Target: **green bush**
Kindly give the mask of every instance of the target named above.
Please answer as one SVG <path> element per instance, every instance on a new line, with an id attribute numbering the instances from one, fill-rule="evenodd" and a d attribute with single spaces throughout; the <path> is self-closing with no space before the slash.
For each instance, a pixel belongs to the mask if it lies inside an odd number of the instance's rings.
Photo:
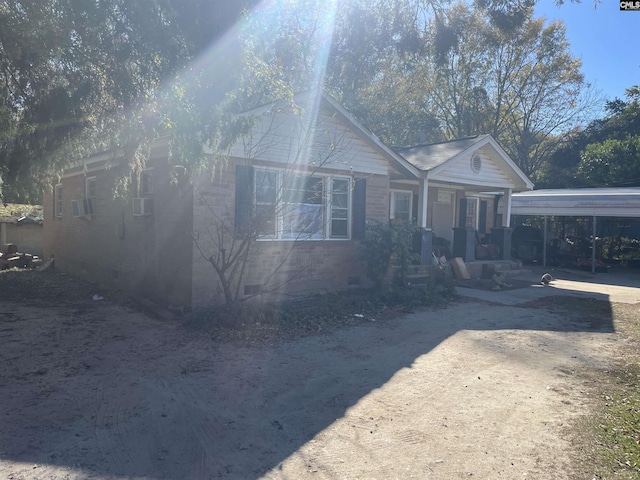
<path id="1" fill-rule="evenodd" d="M 374 221 L 367 225 L 364 238 L 361 242 L 361 259 L 364 263 L 366 274 L 375 284 L 379 288 L 384 286 L 385 278 L 391 266 L 395 267 L 394 283 L 402 284 L 408 270 L 408 265 L 420 260 L 420 255 L 413 251 L 413 243 L 414 235 L 420 231 L 419 227 L 410 224 L 402 223 L 395 224 L 390 222 L 386 223 Z"/>

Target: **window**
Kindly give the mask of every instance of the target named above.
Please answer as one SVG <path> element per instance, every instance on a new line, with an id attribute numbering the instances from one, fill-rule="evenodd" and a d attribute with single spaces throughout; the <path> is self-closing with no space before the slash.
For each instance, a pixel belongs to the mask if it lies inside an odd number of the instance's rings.
<path id="1" fill-rule="evenodd" d="M 294 174 L 272 169 L 255 169 L 254 180 L 254 211 L 259 223 L 259 231 L 262 236 L 277 239 L 293 240 L 348 239 L 350 234 L 349 227 L 351 196 L 351 179 L 344 177 Z"/>
<path id="2" fill-rule="evenodd" d="M 310 239 L 323 239 L 323 228 L 325 223 L 323 218 L 324 208 L 324 181 L 322 177 L 310 176 L 286 175 L 283 182 L 282 238 L 289 239 L 305 238 Z"/>
<path id="3" fill-rule="evenodd" d="M 478 198 L 467 198 L 466 210 L 465 227 L 469 228 L 478 229 Z"/>
<path id="4" fill-rule="evenodd" d="M 88 198 L 95 198 L 96 196 L 96 188 L 97 186 L 96 177 L 88 177 L 85 181 L 85 197 Z"/>
<path id="5" fill-rule="evenodd" d="M 140 179 L 139 196 L 144 196 L 153 193 L 153 181 L 152 183 L 153 178 L 151 169 L 146 169 L 148 170 L 143 170 L 140 174 Z"/>
<path id="6" fill-rule="evenodd" d="M 54 216 L 57 217 L 61 217 L 62 215 L 62 186 L 61 184 L 57 184 L 54 188 Z"/>
<path id="7" fill-rule="evenodd" d="M 390 199 L 390 211 L 391 219 L 396 219 L 407 223 L 411 222 L 412 192 L 402 191 L 392 191 Z"/>
<path id="8" fill-rule="evenodd" d="M 350 183 L 349 179 L 337 178 L 331 179 L 331 213 L 330 238 L 348 238 L 349 212 L 349 203 Z"/>
<path id="9" fill-rule="evenodd" d="M 259 222 L 258 231 L 261 235 L 275 237 L 276 233 L 276 215 L 278 180 L 278 173 L 274 170 L 255 170 L 255 215 Z"/>

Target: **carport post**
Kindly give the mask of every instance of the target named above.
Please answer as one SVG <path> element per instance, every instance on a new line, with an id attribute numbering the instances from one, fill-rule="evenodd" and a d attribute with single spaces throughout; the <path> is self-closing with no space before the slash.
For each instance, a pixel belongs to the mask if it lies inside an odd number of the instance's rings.
<path id="1" fill-rule="evenodd" d="M 548 221 L 548 216 L 544 214 L 544 222 L 543 243 L 543 266 L 546 267 L 547 259 L 547 243 Z"/>
<path id="2" fill-rule="evenodd" d="M 596 274 L 596 220 L 597 216 L 593 216 L 592 237 L 592 273 Z"/>

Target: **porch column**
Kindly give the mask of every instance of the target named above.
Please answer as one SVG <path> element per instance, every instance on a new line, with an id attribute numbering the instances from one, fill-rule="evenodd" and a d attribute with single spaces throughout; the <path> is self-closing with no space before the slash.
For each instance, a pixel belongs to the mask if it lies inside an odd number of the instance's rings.
<path id="1" fill-rule="evenodd" d="M 420 178 L 419 181 L 419 198 L 420 200 L 418 206 L 418 224 L 421 228 L 421 241 L 420 245 L 421 265 L 430 265 L 432 261 L 433 234 L 431 229 L 427 227 L 427 215 L 428 193 L 428 179 Z"/>
<path id="2" fill-rule="evenodd" d="M 596 256 L 596 246 L 597 248 L 596 234 L 597 230 L 596 225 L 596 216 L 593 216 L 592 235 L 592 267 L 591 271 L 594 275 L 596 272 L 596 267 L 597 263 Z"/>
<path id="3" fill-rule="evenodd" d="M 546 267 L 547 265 L 547 247 L 548 225 L 548 216 L 544 214 L 544 222 L 543 243 L 543 266 Z"/>
<path id="4" fill-rule="evenodd" d="M 426 228 L 427 224 L 427 215 L 428 193 L 428 179 L 420 178 L 419 181 L 419 195 L 420 201 L 418 205 L 418 225 L 422 228 Z"/>
<path id="5" fill-rule="evenodd" d="M 502 226 L 506 228 L 510 228 L 511 208 L 511 199 L 512 189 L 508 188 L 510 189 L 505 189 L 503 199 L 504 197 L 503 209 Z"/>

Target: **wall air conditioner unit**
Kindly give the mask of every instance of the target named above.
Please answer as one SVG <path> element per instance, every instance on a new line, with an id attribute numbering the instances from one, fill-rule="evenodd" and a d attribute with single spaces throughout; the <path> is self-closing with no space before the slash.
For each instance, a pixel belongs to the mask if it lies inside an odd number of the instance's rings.
<path id="1" fill-rule="evenodd" d="M 72 213 L 74 217 L 91 217 L 94 213 L 93 198 L 84 198 L 82 199 L 76 199 L 72 200 Z"/>
<path id="2" fill-rule="evenodd" d="M 152 215 L 153 211 L 153 202 L 151 198 L 143 197 L 137 197 L 133 199 L 133 216 L 147 216 Z"/>
<path id="3" fill-rule="evenodd" d="M 71 203 L 72 205 L 72 213 L 73 217 L 79 217 L 84 216 L 84 206 L 82 201 L 77 199 L 73 199 Z"/>

